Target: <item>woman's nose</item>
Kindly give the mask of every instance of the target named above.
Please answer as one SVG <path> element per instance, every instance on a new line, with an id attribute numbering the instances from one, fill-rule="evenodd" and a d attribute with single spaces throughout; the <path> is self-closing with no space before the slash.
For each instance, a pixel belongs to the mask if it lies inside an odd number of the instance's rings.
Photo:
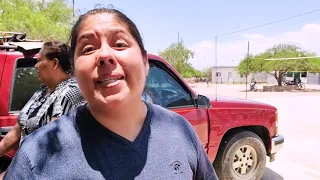
<path id="1" fill-rule="evenodd" d="M 37 62 L 34 67 L 38 70 L 38 62 Z"/>
<path id="2" fill-rule="evenodd" d="M 112 59 L 108 59 L 108 60 L 101 58 L 100 58 L 97 63 L 98 63 L 98 66 L 102 66 L 106 64 L 113 64 L 116 62 Z"/>
<path id="3" fill-rule="evenodd" d="M 96 62 L 97 66 L 110 65 L 112 65 L 116 63 L 116 59 L 113 54 L 113 49 L 108 46 L 109 45 L 104 45 L 103 47 L 102 45 L 99 51 L 99 53 L 97 57 Z"/>

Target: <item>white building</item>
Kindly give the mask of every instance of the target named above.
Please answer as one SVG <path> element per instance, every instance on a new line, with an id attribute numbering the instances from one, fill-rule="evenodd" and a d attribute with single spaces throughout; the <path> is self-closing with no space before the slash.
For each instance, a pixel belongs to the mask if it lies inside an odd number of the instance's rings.
<path id="1" fill-rule="evenodd" d="M 212 67 L 212 82 L 216 83 L 216 79 L 217 79 L 218 83 L 223 84 L 244 83 L 246 82 L 246 78 L 245 76 L 241 76 L 237 70 L 237 66 L 219 66 L 217 67 Z M 320 73 L 304 72 L 288 72 L 286 79 L 287 80 L 293 80 L 294 77 L 300 77 L 301 80 L 306 84 L 320 84 Z M 260 72 L 262 73 L 250 74 L 248 77 L 248 82 L 251 82 L 251 79 L 254 75 L 255 82 L 260 83 L 277 84 L 277 83 L 276 79 L 272 75 L 265 72 Z"/>
<path id="2" fill-rule="evenodd" d="M 212 70 L 212 80 L 215 84 L 217 78 L 218 83 L 222 84 L 229 83 L 227 84 L 240 83 L 245 83 L 246 81 L 246 77 L 239 74 L 239 73 L 236 66 L 219 66 L 217 67 L 213 67 Z M 251 82 L 251 79 L 253 76 L 257 83 L 267 83 L 268 81 L 268 73 L 262 72 L 263 73 L 251 74 L 248 77 L 248 82 Z"/>

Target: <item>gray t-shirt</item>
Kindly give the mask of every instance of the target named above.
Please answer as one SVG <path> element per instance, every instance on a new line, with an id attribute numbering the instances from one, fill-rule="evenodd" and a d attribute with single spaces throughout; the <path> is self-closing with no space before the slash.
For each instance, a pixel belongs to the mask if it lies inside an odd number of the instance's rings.
<path id="1" fill-rule="evenodd" d="M 141 131 L 136 139 L 132 142 L 120 136 L 105 128 L 94 119 L 86 107 L 82 106 L 76 111 L 64 116 L 36 131 L 25 138 L 19 150 L 14 158 L 5 175 L 4 179 L 92 179 L 96 180 L 103 179 L 121 180 L 132 179 L 140 180 L 151 179 L 178 180 L 194 179 L 213 180 L 218 179 L 212 165 L 209 161 L 199 139 L 190 123 L 180 115 L 156 105 L 146 103 L 148 108 L 147 116 Z"/>

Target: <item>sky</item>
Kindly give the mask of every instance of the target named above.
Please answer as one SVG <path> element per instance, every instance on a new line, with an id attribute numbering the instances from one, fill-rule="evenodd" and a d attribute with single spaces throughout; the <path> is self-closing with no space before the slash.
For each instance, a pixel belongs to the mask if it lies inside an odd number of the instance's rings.
<path id="1" fill-rule="evenodd" d="M 217 41 L 217 66 L 237 66 L 241 60 L 246 55 L 249 41 L 249 52 L 252 54 L 260 53 L 278 43 L 292 43 L 299 44 L 303 49 L 315 52 L 320 56 L 320 11 L 271 25 L 225 36 L 219 36 L 219 35 L 244 29 L 294 16 L 318 9 L 320 9 L 320 0 L 272 0 L 265 1 L 249 0 L 200 0 L 196 1 L 186 0 L 177 0 L 173 1 L 165 0 L 100 0 L 74 0 L 76 8 L 81 14 L 95 7 L 95 5 L 100 4 L 106 7 L 110 4 L 127 15 L 137 26 L 141 33 L 148 53 L 156 54 L 160 51 L 164 50 L 171 44 L 178 41 L 178 33 L 179 39 L 183 41 L 185 46 L 194 52 L 194 58 L 189 61 L 195 68 L 201 70 L 207 67 L 216 65 L 215 58 L 215 43 L 214 36 L 218 36 Z"/>

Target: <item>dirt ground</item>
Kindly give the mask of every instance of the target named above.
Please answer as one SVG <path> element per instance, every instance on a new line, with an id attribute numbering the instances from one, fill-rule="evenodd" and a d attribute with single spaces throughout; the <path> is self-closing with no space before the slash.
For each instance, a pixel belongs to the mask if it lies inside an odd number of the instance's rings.
<path id="1" fill-rule="evenodd" d="M 320 145 L 320 118 L 319 114 L 320 110 L 320 92 L 247 92 L 247 98 L 249 99 L 271 104 L 278 108 L 279 116 L 279 133 L 285 137 L 285 142 L 283 148 L 277 153 L 275 162 L 268 163 L 262 180 L 298 179 L 311 180 L 320 180 L 320 155 L 319 151 Z M 212 84 L 208 88 L 206 83 L 201 83 L 197 84 L 191 84 L 192 88 L 199 93 L 210 94 L 216 94 L 226 96 L 230 96 L 242 98 L 246 98 L 245 86 L 246 85 L 236 85 L 218 84 L 218 86 Z M 320 86 L 316 85 L 306 85 L 307 88 L 320 89 Z M 258 88 L 262 88 L 262 85 L 258 85 Z"/>

